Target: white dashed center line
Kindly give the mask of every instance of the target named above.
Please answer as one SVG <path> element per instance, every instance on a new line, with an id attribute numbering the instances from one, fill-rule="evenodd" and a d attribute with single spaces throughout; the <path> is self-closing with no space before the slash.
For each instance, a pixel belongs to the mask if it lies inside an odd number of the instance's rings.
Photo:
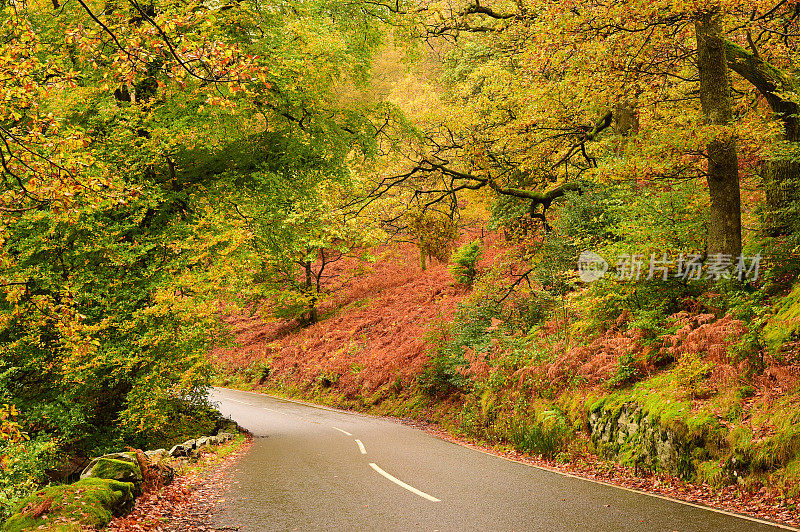
<path id="1" fill-rule="evenodd" d="M 348 436 L 353 436 L 352 434 L 342 429 L 335 427 L 330 427 Z"/>
<path id="2" fill-rule="evenodd" d="M 413 487 L 400 480 L 386 472 L 374 463 L 368 464 L 377 472 L 389 480 L 409 491 L 432 502 L 441 502 L 440 499 L 436 498 Z"/>
<path id="3" fill-rule="evenodd" d="M 355 440 L 360 450 L 361 454 L 367 454 L 365 447 L 362 442 L 358 439 Z"/>

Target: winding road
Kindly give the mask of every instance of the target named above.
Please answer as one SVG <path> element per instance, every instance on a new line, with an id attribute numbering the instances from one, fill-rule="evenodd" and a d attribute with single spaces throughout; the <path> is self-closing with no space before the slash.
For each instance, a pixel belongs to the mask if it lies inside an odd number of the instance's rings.
<path id="1" fill-rule="evenodd" d="M 211 394 L 221 411 L 254 434 L 254 444 L 229 475 L 231 480 L 222 510 L 213 517 L 217 528 L 246 532 L 296 530 L 389 531 L 736 531 L 756 532 L 786 529 L 773 524 L 564 475 L 508 460 L 445 441 L 390 419 L 363 415 L 247 392 L 216 388 Z"/>

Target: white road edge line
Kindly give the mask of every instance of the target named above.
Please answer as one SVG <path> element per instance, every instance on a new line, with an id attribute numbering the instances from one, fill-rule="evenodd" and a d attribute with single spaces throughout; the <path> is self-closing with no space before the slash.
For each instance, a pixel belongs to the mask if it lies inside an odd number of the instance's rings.
<path id="1" fill-rule="evenodd" d="M 380 419 L 392 421 L 398 424 L 402 424 L 397 420 L 383 416 L 352 411 L 339 408 L 335 408 L 321 405 L 305 401 L 297 400 L 270 394 L 236 389 L 217 386 L 216 389 L 249 394 L 263 397 L 267 397 L 284 402 L 292 403 L 318 409 L 350 415 L 356 417 L 360 417 L 376 419 Z"/>
<path id="2" fill-rule="evenodd" d="M 352 436 L 354 435 L 344 430 L 337 427 L 332 427 L 334 426 L 330 427 L 348 436 Z"/>
<path id="3" fill-rule="evenodd" d="M 409 491 L 432 502 L 441 502 L 440 500 L 417 489 L 409 485 L 386 472 L 374 463 L 368 464 L 377 472 L 389 480 Z"/>
<path id="4" fill-rule="evenodd" d="M 439 438 L 444 441 L 497 458 L 511 462 L 567 477 L 588 482 L 622 490 L 663 500 L 715 513 L 721 514 L 751 522 L 767 525 L 776 528 L 793 531 L 800 531 L 800 529 L 787 525 L 755 517 L 745 514 L 738 513 L 678 499 L 667 496 L 645 491 L 642 491 L 610 483 L 552 469 L 509 457 L 499 455 L 480 449 L 468 446 L 461 443 Z"/>
<path id="5" fill-rule="evenodd" d="M 362 440 L 356 439 L 355 440 L 360 450 L 361 454 L 367 454 L 365 447 L 361 441 Z"/>
<path id="6" fill-rule="evenodd" d="M 257 406 L 250 403 L 234 399 L 228 399 L 228 400 L 242 404 L 248 405 L 251 406 Z"/>

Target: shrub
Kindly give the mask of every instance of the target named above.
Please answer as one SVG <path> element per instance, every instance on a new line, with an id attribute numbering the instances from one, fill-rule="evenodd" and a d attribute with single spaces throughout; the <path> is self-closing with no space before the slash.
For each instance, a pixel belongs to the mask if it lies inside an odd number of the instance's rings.
<path id="1" fill-rule="evenodd" d="M 477 263 L 481 256 L 480 241 L 476 240 L 457 249 L 452 255 L 451 260 L 450 270 L 456 281 L 461 284 L 468 286 L 472 285 L 477 275 Z"/>
<path id="2" fill-rule="evenodd" d="M 632 382 L 638 377 L 638 371 L 635 358 L 633 353 L 626 353 L 619 358 L 618 367 L 615 373 L 607 383 L 612 387 L 619 387 Z"/>
<path id="3" fill-rule="evenodd" d="M 224 425 L 225 421 L 221 414 L 208 403 L 207 399 L 190 400 L 173 398 L 175 399 L 165 399 L 159 402 L 159 411 L 170 423 L 154 425 L 147 430 L 139 432 L 134 436 L 128 436 L 124 441 L 138 448 L 148 448 L 169 447 L 178 442 L 197 437 L 215 433 Z M 108 448 L 98 448 L 93 454 L 97 455 L 108 450 Z"/>
<path id="4" fill-rule="evenodd" d="M 773 352 L 778 352 L 782 345 L 788 342 L 796 341 L 800 336 L 800 283 L 798 283 L 787 296 L 784 297 L 776 306 L 778 310 L 774 316 L 769 319 L 764 329 L 764 338 L 769 349 Z"/>
<path id="5" fill-rule="evenodd" d="M 502 311 L 502 318 L 510 329 L 524 333 L 528 333 L 533 327 L 540 325 L 546 321 L 558 307 L 559 301 L 549 292 L 545 290 L 527 290 L 521 289 L 516 293 L 511 295 Z"/>
<path id="6" fill-rule="evenodd" d="M 428 395 L 434 397 L 445 397 L 458 390 L 463 390 L 469 385 L 470 380 L 459 370 L 467 366 L 466 360 L 461 356 L 440 355 L 433 358 L 428 362 L 421 373 L 418 378 L 418 383 L 423 392 Z"/>
<path id="7" fill-rule="evenodd" d="M 262 384 L 269 378 L 272 373 L 271 360 L 256 360 L 251 363 L 240 371 L 244 379 L 249 382 L 253 382 L 257 384 Z"/>
<path id="8" fill-rule="evenodd" d="M 315 381 L 318 385 L 324 388 L 329 388 L 337 384 L 340 378 L 339 374 L 333 371 L 323 371 L 316 377 Z"/>
<path id="9" fill-rule="evenodd" d="M 476 354 L 484 354 L 490 351 L 492 340 L 498 333 L 492 330 L 492 321 L 498 314 L 498 307 L 481 296 L 472 300 L 466 300 L 460 305 L 452 323 L 437 321 L 430 325 L 425 334 L 425 341 L 430 346 L 431 358 L 418 378 L 418 383 L 425 393 L 432 396 L 445 396 L 457 390 L 465 391 L 471 386 L 472 382 L 468 375 L 469 363 L 464 355 L 467 349 Z"/>
<path id="10" fill-rule="evenodd" d="M 0 468 L 0 521 L 7 519 L 21 500 L 27 497 L 46 483 L 47 477 L 45 471 L 55 466 L 57 457 L 55 443 L 47 439 L 32 440 L 13 443 L 0 441 L 0 454 L 3 458 Z"/>

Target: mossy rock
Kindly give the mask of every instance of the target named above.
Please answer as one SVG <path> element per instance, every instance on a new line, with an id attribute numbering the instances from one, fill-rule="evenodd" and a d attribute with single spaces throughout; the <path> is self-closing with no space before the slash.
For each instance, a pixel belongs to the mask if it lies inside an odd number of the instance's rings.
<path id="1" fill-rule="evenodd" d="M 107 457 L 101 457 L 93 460 L 84 470 L 81 475 L 81 479 L 88 478 L 100 478 L 132 483 L 137 487 L 140 487 L 143 480 L 143 475 L 138 463 Z"/>
<path id="2" fill-rule="evenodd" d="M 87 478 L 70 485 L 52 486 L 39 491 L 22 501 L 17 508 L 17 512 L 6 521 L 2 528 L 2 532 L 18 532 L 38 530 L 44 530 L 52 532 L 77 532 L 89 529 L 100 529 L 106 526 L 115 515 L 121 515 L 130 509 L 134 500 L 134 487 L 132 483 L 121 482 L 113 480 L 96 478 Z"/>

